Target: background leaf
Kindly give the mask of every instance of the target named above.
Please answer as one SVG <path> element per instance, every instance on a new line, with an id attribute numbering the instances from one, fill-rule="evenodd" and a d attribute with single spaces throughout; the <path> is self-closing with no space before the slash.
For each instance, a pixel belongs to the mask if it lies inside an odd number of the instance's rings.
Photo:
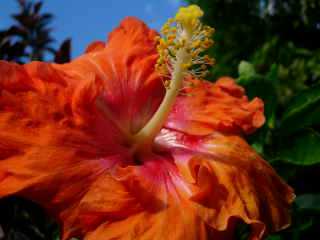
<path id="1" fill-rule="evenodd" d="M 305 210 L 316 211 L 320 213 L 320 194 L 305 194 L 297 197 L 295 201 L 297 205 L 300 209 Z"/>
<path id="2" fill-rule="evenodd" d="M 300 93 L 296 96 L 292 98 L 292 99 L 288 105 L 286 110 L 283 116 L 281 129 L 280 130 L 282 134 L 288 134 L 310 126 L 316 125 L 320 125 L 320 85 L 316 85 Z"/>
<path id="3" fill-rule="evenodd" d="M 293 164 L 306 166 L 307 165 L 312 165 L 320 163 L 320 135 L 318 132 L 308 129 L 310 130 L 305 130 L 293 137 L 292 136 L 281 140 L 282 142 L 281 147 L 278 151 L 277 156 L 273 161 L 284 161 Z"/>

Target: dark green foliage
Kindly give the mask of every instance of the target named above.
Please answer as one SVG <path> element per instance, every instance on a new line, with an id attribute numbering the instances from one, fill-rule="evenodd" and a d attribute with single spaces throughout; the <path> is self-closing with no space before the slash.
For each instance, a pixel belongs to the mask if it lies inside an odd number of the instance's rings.
<path id="1" fill-rule="evenodd" d="M 297 131 L 310 126 L 315 126 L 319 125 L 320 121 L 320 85 L 316 85 L 312 87 L 300 92 L 297 96 L 293 97 L 287 106 L 283 115 L 282 118 L 280 130 L 282 134 L 289 134 L 293 132 Z"/>
<path id="2" fill-rule="evenodd" d="M 289 138 L 282 138 L 282 143 L 279 144 L 278 150 L 276 155 L 274 161 L 278 160 L 287 162 L 292 164 L 309 166 L 320 163 L 320 134 L 315 131 L 310 129 L 306 129 L 296 134 L 294 138 L 292 138 L 292 134 Z"/>
<path id="3" fill-rule="evenodd" d="M 59 235 L 58 227 L 56 223 L 52 219 L 48 217 L 42 209 L 34 203 L 15 197 L 8 197 L 10 198 L 0 199 L 0 211 L 1 215 L 0 220 L 0 224 L 4 232 L 5 236 L 4 240 L 54 240 L 58 239 Z"/>
<path id="4" fill-rule="evenodd" d="M 286 42 L 281 41 L 278 36 L 274 36 L 269 40 L 264 43 L 261 47 L 257 49 L 251 57 L 249 57 L 250 61 L 254 64 L 259 73 L 266 74 L 273 64 L 277 64 L 278 68 L 277 77 L 277 93 L 280 103 L 286 103 L 292 96 L 305 89 L 320 82 L 320 47 L 317 49 L 310 49 L 297 47 L 292 41 Z"/>
<path id="5" fill-rule="evenodd" d="M 34 2 L 27 0 L 18 0 L 19 7 L 19 11 L 17 14 L 13 14 L 12 17 L 15 21 L 15 24 L 6 29 L 0 31 L 0 59 L 22 63 L 32 60 L 37 60 L 41 61 L 46 59 L 44 58 L 49 55 L 53 55 L 56 62 L 66 62 L 70 60 L 70 40 L 67 40 L 63 43 L 58 51 L 52 47 L 54 40 L 51 34 L 52 28 L 51 30 L 50 24 L 53 18 L 53 15 L 49 13 L 42 13 L 41 11 L 43 2 Z"/>
<path id="6" fill-rule="evenodd" d="M 287 45 L 305 49 L 314 50 L 319 48 L 320 36 L 320 26 L 319 28 L 320 16 L 319 12 L 320 6 L 320 2 L 316 0 L 253 0 L 249 1 L 237 0 L 187 0 L 187 2 L 197 4 L 204 10 L 205 14 L 204 20 L 207 24 L 216 28 L 216 32 L 214 38 L 216 45 L 211 51 L 212 56 L 216 58 L 217 64 L 213 69 L 213 74 L 214 78 L 223 75 L 230 75 L 236 77 L 237 73 L 236 70 L 240 61 L 254 59 L 254 63 L 260 66 L 258 70 L 262 69 L 267 72 L 272 63 L 281 63 L 287 66 L 292 64 L 296 60 L 289 56 L 285 63 L 282 54 L 278 50 L 282 50 L 285 55 L 286 49 L 282 48 Z M 275 43 L 271 41 L 276 41 L 278 49 L 273 46 Z M 313 56 L 304 56 L 307 58 Z M 299 54 L 297 51 L 293 53 Z"/>

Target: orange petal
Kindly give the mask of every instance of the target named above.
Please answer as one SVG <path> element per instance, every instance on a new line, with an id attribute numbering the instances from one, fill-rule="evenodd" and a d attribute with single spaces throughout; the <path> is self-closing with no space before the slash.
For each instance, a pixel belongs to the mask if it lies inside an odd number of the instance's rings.
<path id="1" fill-rule="evenodd" d="M 119 239 L 128 240 L 143 239 L 147 240 L 151 239 L 158 240 L 166 239 L 171 240 L 182 240 L 180 239 L 192 240 L 196 239 L 203 240 L 210 239 L 225 240 L 232 239 L 234 231 L 235 222 L 232 218 L 225 231 L 218 231 L 208 225 L 198 209 L 196 209 L 195 202 L 190 200 L 190 197 L 198 191 L 192 185 L 187 183 L 179 173 L 169 156 L 152 155 L 143 156 L 144 163 L 140 166 L 134 166 L 118 169 L 114 174 L 115 182 L 110 184 L 110 177 L 105 181 L 102 178 L 98 185 L 84 198 L 80 206 L 79 214 L 86 217 L 89 221 L 85 221 L 87 226 L 97 226 L 93 222 L 97 223 L 103 221 L 96 229 L 88 229 L 89 232 L 85 235 L 85 239 L 92 240 L 104 240 Z M 105 182 L 112 186 L 106 186 Z"/>
<path id="2" fill-rule="evenodd" d="M 125 219 L 114 222 L 108 222 L 100 226 L 94 231 L 88 234 L 85 239 L 88 240 L 109 240 L 113 239 L 126 240 L 134 240 L 138 239 L 145 240 L 161 240 L 165 239 L 170 240 L 179 240 L 183 239 L 188 240 L 204 240 L 208 239 L 206 229 L 204 222 L 199 221 L 199 218 L 193 214 L 181 203 L 181 205 L 171 206 L 164 210 L 156 213 L 148 212 L 143 212 L 131 216 Z M 213 238 L 219 240 L 227 240 L 227 238 Z"/>
<path id="3" fill-rule="evenodd" d="M 87 211 L 87 215 L 96 216 L 101 214 L 105 222 L 87 234 L 85 239 L 92 240 L 104 240 L 119 239 L 130 240 L 143 239 L 147 240 L 151 239 L 158 240 L 166 239 L 171 240 L 179 240 L 181 239 L 192 240 L 196 239 L 203 240 L 207 239 L 205 223 L 188 207 L 188 201 L 186 197 L 190 192 L 170 159 L 155 155 L 144 156 L 144 163 L 140 166 L 119 169 L 113 176 L 124 186 L 112 191 L 107 187 L 99 188 L 101 191 L 92 192 L 93 196 L 88 197 L 84 204 L 88 207 L 81 212 Z M 99 200 L 103 195 L 103 201 Z M 109 201 L 112 207 L 108 206 Z"/>
<path id="4" fill-rule="evenodd" d="M 134 196 L 130 195 L 126 188 L 122 183 L 117 181 L 106 172 L 98 177 L 96 181 L 90 186 L 90 188 L 74 206 L 74 208 L 68 208 L 60 214 L 60 218 L 63 219 L 62 236 L 63 239 L 69 239 L 76 236 L 81 237 L 94 230 L 108 219 L 124 219 L 136 213 L 140 210 L 140 207 L 135 200 Z"/>
<path id="5" fill-rule="evenodd" d="M 164 94 L 164 89 L 160 77 L 155 71 L 155 65 L 158 55 L 156 51 L 156 44 L 155 39 L 157 35 L 156 31 L 151 30 L 142 22 L 135 18 L 129 17 L 122 21 L 119 27 L 110 34 L 109 39 L 105 46 L 100 42 L 96 42 L 89 46 L 86 54 L 69 64 L 59 66 L 65 71 L 70 73 L 75 72 L 79 75 L 85 75 L 92 74 L 95 80 L 103 85 L 103 91 L 101 95 L 100 102 L 106 115 L 113 117 L 115 122 L 122 126 L 124 132 L 131 133 L 137 132 L 149 120 L 160 104 Z"/>
<path id="6" fill-rule="evenodd" d="M 1 86 L 0 93 L 0 198 L 14 194 L 28 198 L 41 204 L 61 220 L 67 221 L 68 217 L 61 217 L 66 211 L 70 212 L 97 178 L 117 164 L 123 164 L 126 160 L 126 149 L 120 145 L 123 137 L 117 128 L 95 108 L 94 99 L 99 86 L 90 78 L 85 78 L 70 74 L 51 64 L 35 62 L 23 66 L 5 62 L 0 62 L 0 82 Z M 85 119 L 85 124 L 79 123 L 78 118 Z"/>
<path id="7" fill-rule="evenodd" d="M 231 218 L 239 218 L 248 224 L 252 225 L 252 235 L 250 239 L 261 239 L 266 233 L 280 230 L 287 227 L 290 223 L 289 207 L 294 198 L 293 190 L 280 179 L 272 168 L 260 157 L 251 148 L 243 139 L 238 136 L 226 135 L 219 133 L 214 133 L 206 138 L 187 135 L 180 132 L 176 132 L 167 130 L 163 130 L 161 135 L 158 136 L 157 141 L 162 147 L 169 149 L 173 154 L 176 163 L 181 173 L 189 183 L 193 183 L 199 190 L 190 198 L 194 203 L 193 208 L 205 222 L 215 229 L 221 231 L 227 229 Z"/>
<path id="8" fill-rule="evenodd" d="M 105 43 L 101 41 L 96 41 L 92 43 L 86 48 L 85 53 L 96 52 L 103 50 L 105 47 Z"/>
<path id="9" fill-rule="evenodd" d="M 216 131 L 231 133 L 250 133 L 262 126 L 265 120 L 263 113 L 264 109 L 263 103 L 260 99 L 256 98 L 250 102 L 246 96 L 243 88 L 239 86 L 230 78 L 225 77 L 220 79 L 214 84 L 207 82 L 196 80 L 189 80 L 187 81 L 194 86 L 186 88 L 185 93 L 178 98 L 173 110 L 167 122 L 166 127 L 185 132 L 194 135 L 206 135 Z"/>
<path id="10" fill-rule="evenodd" d="M 1 72 L 0 79 L 0 91 L 5 89 L 12 92 L 16 92 L 30 90 L 32 89 L 32 80 L 27 74 L 24 68 L 17 64 L 4 61 L 0 61 L 0 74 Z"/>
<path id="11" fill-rule="evenodd" d="M 87 200 L 91 203 L 90 196 L 95 194 L 90 185 L 97 187 L 101 176 L 112 170 L 118 165 L 132 164 L 132 160 L 126 147 L 124 147 L 126 134 L 136 131 L 149 119 L 161 101 L 164 91 L 160 78 L 154 71 L 154 65 L 157 57 L 154 39 L 157 33 L 148 29 L 145 24 L 135 18 L 127 18 L 110 36 L 109 42 L 104 48 L 100 42 L 89 47 L 88 53 L 74 61 L 63 65 L 35 62 L 22 66 L 1 61 L 0 68 L 0 197 L 16 194 L 36 201 L 53 213 L 64 225 L 64 238 L 76 234 L 83 234 L 84 230 L 100 223 L 101 219 L 93 217 L 83 209 L 92 211 L 97 205 L 92 204 L 88 207 L 84 207 Z M 78 206 L 84 197 L 82 212 Z M 113 181 L 116 191 L 120 191 L 120 187 Z M 113 198 L 113 212 L 117 203 Z M 92 223 L 87 225 L 81 223 Z"/>

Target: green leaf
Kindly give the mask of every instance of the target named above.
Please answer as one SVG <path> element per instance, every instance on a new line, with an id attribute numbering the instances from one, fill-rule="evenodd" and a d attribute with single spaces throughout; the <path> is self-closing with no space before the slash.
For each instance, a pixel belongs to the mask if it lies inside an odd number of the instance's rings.
<path id="1" fill-rule="evenodd" d="M 256 72 L 253 65 L 250 63 L 246 61 L 241 61 L 238 67 L 238 70 L 240 78 L 249 78 L 257 74 L 256 73 Z"/>
<path id="2" fill-rule="evenodd" d="M 297 176 L 298 172 L 298 171 L 300 167 L 294 164 L 288 164 L 287 162 L 279 161 L 274 161 L 272 158 L 271 161 L 270 160 L 272 166 L 281 177 L 287 182 L 293 179 Z"/>
<path id="3" fill-rule="evenodd" d="M 237 224 L 235 231 L 235 236 L 236 236 L 238 240 L 245 240 L 249 238 L 251 230 L 250 231 L 250 227 L 249 225 L 242 222 L 238 223 L 240 224 Z"/>
<path id="4" fill-rule="evenodd" d="M 277 152 L 277 157 L 272 161 L 281 161 L 288 162 L 292 164 L 304 166 L 308 166 L 320 163 L 320 134 L 310 129 L 311 130 L 305 130 L 294 136 L 287 139 L 282 139 L 283 145 Z"/>
<path id="5" fill-rule="evenodd" d="M 303 194 L 305 195 L 301 195 L 296 198 L 295 202 L 300 209 L 302 210 L 306 210 L 319 211 L 320 213 L 320 194 Z"/>
<path id="6" fill-rule="evenodd" d="M 281 236 L 279 235 L 272 235 L 268 237 L 267 236 L 266 240 L 282 240 Z"/>
<path id="7" fill-rule="evenodd" d="M 283 116 L 281 123 L 280 132 L 282 134 L 287 135 L 303 128 L 317 124 L 320 124 L 320 84 L 314 87 L 304 91 L 300 94 L 293 98 L 288 105 L 287 109 Z"/>

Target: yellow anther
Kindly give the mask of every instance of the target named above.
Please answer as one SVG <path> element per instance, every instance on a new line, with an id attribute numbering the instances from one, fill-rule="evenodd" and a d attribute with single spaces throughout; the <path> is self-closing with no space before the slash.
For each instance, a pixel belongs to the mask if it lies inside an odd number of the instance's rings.
<path id="1" fill-rule="evenodd" d="M 210 48 L 213 44 L 214 43 L 212 39 L 205 39 L 202 46 L 207 49 L 208 48 Z"/>
<path id="2" fill-rule="evenodd" d="M 206 70 L 207 68 L 208 67 L 204 64 L 203 63 L 200 67 L 202 70 Z"/>
<path id="3" fill-rule="evenodd" d="M 199 22 L 199 18 L 203 16 L 203 12 L 199 6 L 195 5 L 191 5 L 187 7 L 181 7 L 175 17 L 176 21 L 182 24 L 183 26 L 184 27 L 190 30 L 192 30 Z"/>
<path id="4" fill-rule="evenodd" d="M 194 59 L 199 56 L 199 55 L 202 51 L 202 49 L 199 48 L 195 49 L 193 52 L 192 50 L 191 57 Z"/>
<path id="5" fill-rule="evenodd" d="M 173 45 L 174 39 L 167 39 L 167 41 L 168 47 Z"/>
<path id="6" fill-rule="evenodd" d="M 192 44 L 192 48 L 197 48 L 201 45 L 201 41 L 199 40 L 195 40 Z"/>
<path id="7" fill-rule="evenodd" d="M 207 74 L 208 76 L 209 71 L 207 70 L 202 72 L 199 74 L 200 79 L 201 78 L 204 78 Z"/>
<path id="8" fill-rule="evenodd" d="M 210 36 L 214 33 L 215 29 L 209 26 L 205 26 L 203 30 L 204 30 L 206 36 Z"/>
<path id="9" fill-rule="evenodd" d="M 166 40 L 162 39 L 161 38 L 159 43 L 161 48 L 162 49 L 166 49 L 168 46 L 168 44 Z"/>
<path id="10" fill-rule="evenodd" d="M 176 27 L 173 27 L 170 29 L 172 33 L 176 33 L 177 31 Z"/>
<path id="11" fill-rule="evenodd" d="M 210 56 L 209 55 L 205 55 L 203 58 L 205 62 L 206 61 L 207 62 L 211 60 Z"/>
<path id="12" fill-rule="evenodd" d="M 183 63 L 181 67 L 186 70 L 190 68 L 192 65 L 191 63 L 184 63 L 184 65 Z"/>
<path id="13" fill-rule="evenodd" d="M 176 37 L 176 35 L 170 34 L 172 35 L 168 35 L 167 39 L 168 37 L 168 40 L 174 40 Z"/>
<path id="14" fill-rule="evenodd" d="M 167 24 L 170 25 L 175 21 L 174 18 L 170 18 L 167 20 Z"/>
<path id="15" fill-rule="evenodd" d="M 161 33 L 165 35 L 168 34 L 169 30 L 169 26 L 166 26 L 166 25 L 162 27 L 161 32 Z"/>
<path id="16" fill-rule="evenodd" d="M 198 53 L 194 51 L 194 52 L 191 53 L 191 57 L 194 58 L 196 58 L 198 55 Z"/>
<path id="17" fill-rule="evenodd" d="M 207 62 L 207 65 L 212 66 L 213 66 L 215 62 L 214 59 L 210 58 Z"/>

